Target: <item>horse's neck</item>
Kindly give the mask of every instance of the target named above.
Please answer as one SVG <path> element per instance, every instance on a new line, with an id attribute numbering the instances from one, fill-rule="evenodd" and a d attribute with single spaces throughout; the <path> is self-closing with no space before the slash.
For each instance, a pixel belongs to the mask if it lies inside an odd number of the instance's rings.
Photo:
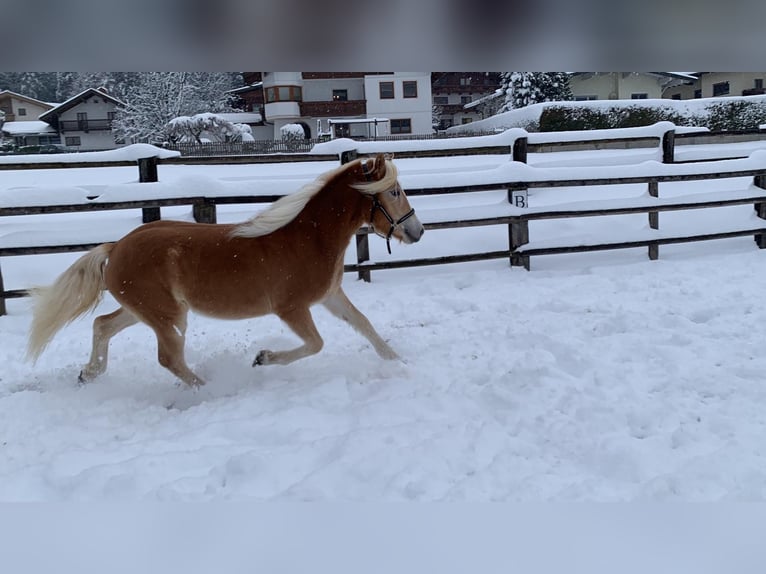
<path id="1" fill-rule="evenodd" d="M 296 225 L 302 228 L 303 235 L 316 234 L 317 245 L 325 249 L 335 248 L 345 250 L 351 238 L 362 225 L 368 221 L 371 210 L 371 203 L 370 198 L 351 188 L 331 190 L 322 190 L 316 197 L 312 198 L 296 219 Z"/>

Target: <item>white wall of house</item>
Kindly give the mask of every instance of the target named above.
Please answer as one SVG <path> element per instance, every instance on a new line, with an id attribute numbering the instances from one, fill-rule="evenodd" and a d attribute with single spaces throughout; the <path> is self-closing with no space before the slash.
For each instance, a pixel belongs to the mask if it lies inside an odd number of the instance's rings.
<path id="1" fill-rule="evenodd" d="M 5 102 L 4 107 L 8 107 L 15 121 L 34 121 L 38 120 L 39 116 L 50 109 L 52 107 L 39 104 L 16 97 L 11 94 L 7 93 L 2 97 Z"/>
<path id="2" fill-rule="evenodd" d="M 742 91 L 755 88 L 757 79 L 761 80 L 762 88 L 766 81 L 766 72 L 709 72 L 700 75 L 699 86 L 702 91 L 702 97 L 714 97 L 714 89 L 716 84 L 720 84 L 728 82 L 728 92 L 720 96 L 742 96 Z"/>
<path id="3" fill-rule="evenodd" d="M 385 117 L 392 120 L 409 119 L 411 123 L 411 134 L 429 134 L 433 132 L 432 123 L 432 110 L 431 77 L 430 72 L 402 72 L 389 75 L 371 75 L 365 77 L 365 94 L 367 102 L 367 117 Z M 394 82 L 394 97 L 390 99 L 380 98 L 380 86 L 381 82 Z M 417 82 L 417 97 L 404 97 L 404 82 L 412 82 Z"/>
<path id="4" fill-rule="evenodd" d="M 658 77 L 645 74 L 613 72 L 596 74 L 588 77 L 582 76 L 574 76 L 570 78 L 570 88 L 575 98 L 589 97 L 594 96 L 599 100 L 616 99 L 632 99 L 634 95 L 645 94 L 648 99 L 662 98 L 662 88 Z"/>
<path id="5" fill-rule="evenodd" d="M 666 89 L 663 94 L 664 98 L 689 99 L 697 97 L 711 97 L 742 96 L 744 90 L 758 89 L 760 84 L 760 89 L 766 88 L 766 72 L 699 72 L 699 79 L 691 85 L 678 86 Z M 716 85 L 728 83 L 728 93 L 716 94 L 714 89 Z M 694 95 L 699 89 L 699 96 Z M 725 86 L 720 87 L 725 90 Z"/>
<path id="6" fill-rule="evenodd" d="M 113 102 L 99 95 L 95 95 L 61 113 L 58 117 L 62 143 L 68 147 L 78 147 L 84 150 L 95 150 L 112 149 L 120 146 L 115 143 L 111 129 L 96 129 L 95 126 L 87 131 L 76 129 L 67 129 L 64 122 L 78 122 L 78 114 L 84 113 L 88 122 L 96 122 L 102 124 L 108 121 L 110 112 L 114 112 L 117 108 Z M 79 146 L 76 142 L 75 138 L 79 138 Z"/>

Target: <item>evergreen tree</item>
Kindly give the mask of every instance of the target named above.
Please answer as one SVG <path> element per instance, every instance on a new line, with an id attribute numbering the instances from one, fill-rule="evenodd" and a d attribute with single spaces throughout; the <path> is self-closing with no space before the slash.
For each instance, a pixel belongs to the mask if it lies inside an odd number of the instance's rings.
<path id="1" fill-rule="evenodd" d="M 560 72 L 503 72 L 501 76 L 504 95 L 504 102 L 500 110 L 502 112 L 538 103 L 549 101 L 568 101 L 573 99 L 568 80 L 568 74 Z"/>

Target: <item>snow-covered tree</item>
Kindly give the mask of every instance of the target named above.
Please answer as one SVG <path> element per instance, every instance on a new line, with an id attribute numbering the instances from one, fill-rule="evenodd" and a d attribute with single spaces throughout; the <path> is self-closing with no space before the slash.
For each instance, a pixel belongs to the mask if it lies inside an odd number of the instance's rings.
<path id="1" fill-rule="evenodd" d="M 304 128 L 300 124 L 294 123 L 283 125 L 280 129 L 281 136 L 283 140 L 296 141 L 305 139 L 305 132 Z"/>
<path id="2" fill-rule="evenodd" d="M 568 80 L 568 74 L 561 72 L 503 72 L 501 75 L 502 85 L 501 89 L 504 93 L 504 101 L 500 111 L 502 112 L 538 103 L 549 101 L 568 101 L 573 99 Z"/>
<path id="3" fill-rule="evenodd" d="M 440 128 L 442 117 L 442 112 L 441 107 L 436 105 L 432 105 L 432 128 L 435 132 Z"/>
<path id="4" fill-rule="evenodd" d="M 173 72 L 151 72 L 140 74 L 140 82 L 129 90 L 123 99 L 127 106 L 117 111 L 113 126 L 117 139 L 132 142 L 162 142 L 169 138 L 165 130 L 172 119 L 207 112 L 211 113 L 233 111 L 227 91 L 234 87 L 234 76 L 228 73 Z"/>
<path id="5" fill-rule="evenodd" d="M 242 124 L 235 124 L 213 113 L 204 113 L 191 116 L 182 116 L 172 119 L 165 127 L 164 132 L 170 142 L 203 143 L 203 138 L 208 141 L 239 141 L 243 139 L 243 132 L 251 132 L 249 126 L 244 126 L 248 130 L 244 130 Z"/>

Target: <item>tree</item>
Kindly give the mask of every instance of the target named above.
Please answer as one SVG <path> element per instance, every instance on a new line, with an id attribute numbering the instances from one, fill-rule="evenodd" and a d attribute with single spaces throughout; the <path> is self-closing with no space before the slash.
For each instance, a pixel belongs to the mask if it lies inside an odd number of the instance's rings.
<path id="1" fill-rule="evenodd" d="M 501 88 L 504 92 L 504 102 L 499 111 L 503 112 L 538 103 L 549 101 L 568 101 L 573 99 L 568 80 L 568 74 L 561 72 L 503 72 L 501 76 L 502 84 Z"/>
<path id="2" fill-rule="evenodd" d="M 192 116 L 183 116 L 175 118 L 168 123 L 164 131 L 168 140 L 172 142 L 203 143 L 203 134 L 206 139 L 216 141 L 239 141 L 245 139 L 244 134 L 251 133 L 249 126 L 232 123 L 217 115 L 210 113 L 203 113 Z"/>
<path id="3" fill-rule="evenodd" d="M 174 118 L 208 112 L 212 113 L 232 111 L 231 99 L 226 92 L 236 86 L 236 76 L 230 73 L 168 72 L 152 72 L 140 74 L 140 82 L 131 88 L 124 97 L 125 107 L 118 110 L 113 125 L 116 138 L 129 142 L 144 142 L 159 143 L 169 139 L 165 129 Z"/>

